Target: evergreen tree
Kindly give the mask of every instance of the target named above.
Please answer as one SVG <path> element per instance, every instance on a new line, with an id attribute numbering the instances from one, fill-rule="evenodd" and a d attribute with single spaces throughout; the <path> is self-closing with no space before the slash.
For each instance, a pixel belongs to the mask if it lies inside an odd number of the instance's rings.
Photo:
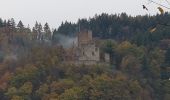
<path id="1" fill-rule="evenodd" d="M 45 23 L 44 28 L 44 33 L 45 31 L 44 35 L 44 39 L 51 40 L 51 30 L 48 23 Z"/>
<path id="2" fill-rule="evenodd" d="M 55 44 L 57 41 L 57 35 L 58 33 L 56 29 L 54 29 L 52 36 L 52 42 Z"/>
<path id="3" fill-rule="evenodd" d="M 33 40 L 38 40 L 39 32 L 39 25 L 37 21 L 36 22 L 32 30 L 33 34 L 32 32 L 32 36 Z"/>
<path id="4" fill-rule="evenodd" d="M 10 31 L 14 31 L 15 29 L 16 23 L 15 25 L 15 20 L 12 18 L 7 21 L 7 26 L 9 30 Z"/>
<path id="5" fill-rule="evenodd" d="M 0 17 L 0 27 L 3 27 L 3 21 Z"/>
<path id="6" fill-rule="evenodd" d="M 24 26 L 21 20 L 20 20 L 18 24 L 17 23 L 17 27 L 21 33 L 22 31 L 23 33 L 24 27 Z"/>
<path id="7" fill-rule="evenodd" d="M 42 40 L 43 35 L 42 32 L 43 29 L 41 23 L 39 23 L 38 26 L 38 40 Z"/>
<path id="8" fill-rule="evenodd" d="M 24 26 L 21 20 L 20 20 L 17 26 L 17 27 L 21 29 L 25 27 Z"/>

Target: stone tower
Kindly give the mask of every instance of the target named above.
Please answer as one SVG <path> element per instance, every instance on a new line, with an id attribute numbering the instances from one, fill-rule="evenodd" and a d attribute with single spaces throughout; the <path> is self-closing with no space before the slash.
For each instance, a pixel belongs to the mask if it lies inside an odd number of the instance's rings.
<path id="1" fill-rule="evenodd" d="M 96 46 L 94 41 L 93 40 L 92 35 L 92 31 L 85 30 L 78 33 L 78 61 L 79 63 L 90 64 L 97 64 L 100 60 L 100 52 L 98 47 Z"/>

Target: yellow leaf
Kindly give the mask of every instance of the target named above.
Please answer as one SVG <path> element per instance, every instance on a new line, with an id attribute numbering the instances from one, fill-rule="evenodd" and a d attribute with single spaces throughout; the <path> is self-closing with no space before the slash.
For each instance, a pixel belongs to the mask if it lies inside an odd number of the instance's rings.
<path id="1" fill-rule="evenodd" d="M 164 10 L 160 7 L 158 7 L 158 11 L 159 10 L 161 14 L 164 14 Z"/>
<path id="2" fill-rule="evenodd" d="M 152 29 L 149 31 L 152 33 L 156 31 L 156 27 Z"/>

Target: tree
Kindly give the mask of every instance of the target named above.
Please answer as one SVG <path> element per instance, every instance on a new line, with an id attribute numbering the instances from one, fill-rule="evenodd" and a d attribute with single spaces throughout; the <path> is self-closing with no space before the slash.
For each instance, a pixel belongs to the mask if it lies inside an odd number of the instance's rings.
<path id="1" fill-rule="evenodd" d="M 20 93 L 18 94 L 25 95 L 30 95 L 32 93 L 33 87 L 31 82 L 27 82 L 25 83 L 20 87 L 18 91 Z"/>
<path id="2" fill-rule="evenodd" d="M 162 85 L 165 95 L 164 96 L 164 100 L 168 100 L 170 96 L 170 81 L 169 80 L 165 80 Z"/>
<path id="3" fill-rule="evenodd" d="M 96 77 L 93 81 L 92 79 L 89 83 L 91 88 L 90 99 L 95 100 L 141 100 L 141 94 L 140 94 L 142 89 L 140 85 L 137 81 L 127 81 L 127 80 L 123 78 L 123 80 L 119 78 L 114 79 L 104 74 L 103 75 Z"/>
<path id="4" fill-rule="evenodd" d="M 37 20 L 32 30 L 33 31 L 32 36 L 33 40 L 38 40 L 38 23 Z"/>
<path id="5" fill-rule="evenodd" d="M 42 40 L 42 29 L 43 31 L 41 23 L 38 23 L 36 20 L 35 26 L 33 28 L 33 39 L 38 40 Z"/>
<path id="6" fill-rule="evenodd" d="M 18 92 L 17 88 L 13 87 L 9 87 L 6 93 L 6 94 L 9 98 L 13 97 L 13 96 L 18 94 Z"/>
<path id="7" fill-rule="evenodd" d="M 165 64 L 168 66 L 170 66 L 170 48 L 168 48 L 165 54 Z"/>
<path id="8" fill-rule="evenodd" d="M 12 19 L 8 20 L 8 22 L 7 22 L 9 26 L 12 26 L 10 27 L 15 28 L 16 24 L 14 18 L 10 18 Z"/>
<path id="9" fill-rule="evenodd" d="M 79 87 L 74 87 L 72 88 L 67 90 L 62 94 L 59 96 L 59 99 L 62 100 L 86 100 L 85 97 L 86 99 L 85 94 L 85 90 L 84 92 L 83 88 Z"/>
<path id="10" fill-rule="evenodd" d="M 3 21 L 0 17 L 0 27 L 3 27 Z"/>
<path id="11" fill-rule="evenodd" d="M 50 85 L 51 91 L 52 92 L 54 92 L 58 94 L 64 93 L 64 91 L 73 87 L 74 83 L 74 81 L 72 80 L 64 79 L 66 80 L 61 80 L 58 82 L 52 82 L 51 87 Z"/>
<path id="12" fill-rule="evenodd" d="M 13 100 L 26 100 L 20 96 L 14 96 L 10 99 Z"/>
<path id="13" fill-rule="evenodd" d="M 44 33 L 45 31 L 44 35 L 44 39 L 49 40 L 51 40 L 51 31 L 49 26 L 48 23 L 45 23 L 44 28 Z"/>
<path id="14" fill-rule="evenodd" d="M 123 58 L 121 64 L 121 69 L 122 71 L 127 73 L 128 74 L 133 76 L 131 77 L 137 77 L 139 74 L 141 70 L 141 64 L 139 60 L 135 57 L 132 55 L 128 55 L 124 57 Z"/>
<path id="15" fill-rule="evenodd" d="M 57 37 L 58 39 L 57 34 L 58 34 L 57 29 L 53 29 L 55 30 L 51 33 L 53 33 L 52 36 L 52 42 L 55 43 L 57 42 Z"/>
<path id="16" fill-rule="evenodd" d="M 73 23 L 69 22 L 66 21 L 66 22 L 63 23 L 63 21 L 60 27 L 59 25 L 58 31 L 57 29 L 58 33 L 59 33 L 69 36 L 75 36 L 78 31 L 77 32 L 78 28 L 77 30 L 77 25 Z"/>
<path id="17" fill-rule="evenodd" d="M 45 96 L 47 93 L 48 95 L 49 90 L 49 86 L 46 84 L 42 84 L 36 92 L 36 95 L 41 98 Z"/>
<path id="18" fill-rule="evenodd" d="M 8 20 L 7 23 L 8 28 L 12 31 L 14 31 L 16 24 L 15 25 L 15 20 L 12 18 Z"/>
<path id="19" fill-rule="evenodd" d="M 112 64 L 115 62 L 116 58 L 116 51 L 115 50 L 117 46 L 117 43 L 118 42 L 109 40 L 105 42 L 104 43 L 101 48 L 102 48 L 102 49 L 104 53 L 108 53 L 110 56 L 110 60 Z"/>
<path id="20" fill-rule="evenodd" d="M 32 65 L 28 65 L 24 68 L 17 68 L 17 71 L 15 72 L 17 72 L 12 78 L 10 81 L 11 86 L 19 87 L 23 85 L 25 82 L 30 82 L 28 81 L 35 82 L 37 77 L 38 77 L 38 68 Z"/>
<path id="21" fill-rule="evenodd" d="M 38 25 L 38 31 L 37 29 L 38 33 L 38 40 L 42 40 L 43 34 L 42 33 L 42 29 L 43 31 L 42 26 L 40 22 Z"/>
<path id="22" fill-rule="evenodd" d="M 18 24 L 17 25 L 18 30 L 19 28 L 19 32 L 23 32 L 24 26 L 21 20 L 20 20 Z"/>

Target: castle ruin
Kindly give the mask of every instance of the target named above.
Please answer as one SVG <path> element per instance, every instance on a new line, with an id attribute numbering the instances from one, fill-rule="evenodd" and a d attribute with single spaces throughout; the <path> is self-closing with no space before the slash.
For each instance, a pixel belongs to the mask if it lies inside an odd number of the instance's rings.
<path id="1" fill-rule="evenodd" d="M 105 52 L 103 56 L 104 60 L 103 59 L 101 60 L 102 56 L 101 58 L 101 52 L 100 48 L 96 45 L 95 41 L 92 36 L 92 31 L 86 30 L 82 31 L 80 31 L 77 35 L 77 45 L 75 45 L 71 48 L 67 49 L 66 56 L 65 58 L 68 59 L 65 61 L 75 64 L 79 64 L 77 65 L 82 64 L 89 65 L 105 63 L 109 64 L 110 62 L 110 55 L 106 53 Z"/>
<path id="2" fill-rule="evenodd" d="M 78 35 L 78 41 L 77 56 L 78 60 L 76 61 L 81 64 L 83 64 L 81 63 L 90 65 L 93 64 L 98 64 L 102 62 L 101 59 L 101 53 L 100 49 L 96 44 L 92 36 L 92 31 L 86 30 L 79 32 Z M 110 62 L 110 58 L 108 54 L 105 53 L 104 58 L 105 60 L 104 61 L 108 63 Z"/>
<path id="3" fill-rule="evenodd" d="M 78 53 L 77 51 L 78 55 L 78 61 L 79 63 L 90 64 L 95 64 L 100 62 L 100 51 L 98 47 L 96 46 L 94 40 L 93 42 L 92 33 L 91 31 L 80 31 L 82 32 L 78 33 Z"/>

